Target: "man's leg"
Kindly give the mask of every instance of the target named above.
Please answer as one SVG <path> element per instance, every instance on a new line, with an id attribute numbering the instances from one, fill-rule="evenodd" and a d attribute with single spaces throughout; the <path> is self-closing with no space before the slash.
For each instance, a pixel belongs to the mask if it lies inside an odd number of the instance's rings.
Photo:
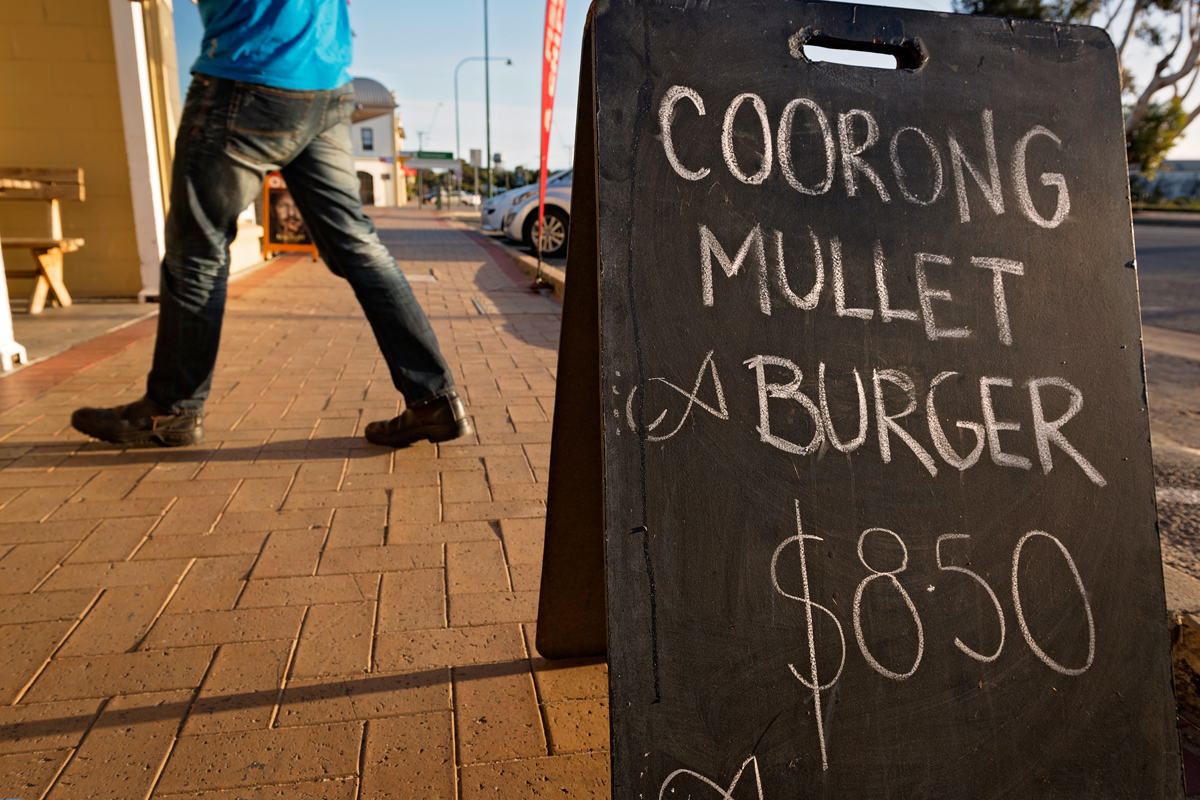
<path id="1" fill-rule="evenodd" d="M 157 340 L 145 398 L 117 408 L 83 408 L 73 413 L 72 424 L 82 432 L 107 441 L 126 444 L 155 443 L 172 446 L 195 444 L 204 438 L 200 414 L 209 392 L 220 339 L 229 270 L 229 245 L 236 234 L 237 218 L 261 190 L 264 173 L 276 166 L 268 160 L 278 154 L 260 153 L 261 163 L 245 155 L 249 145 L 231 134 L 230 110 L 238 106 L 236 94 L 253 90 L 229 81 L 196 74 L 191 85 L 180 124 L 172 172 L 171 205 L 166 224 L 166 252 L 161 268 Z M 279 123 L 297 126 L 299 117 L 292 115 Z M 303 106 L 308 114 L 312 101 Z"/>
<path id="2" fill-rule="evenodd" d="M 351 148 L 348 113 L 345 119 L 339 118 L 337 95 L 330 100 L 329 124 L 282 172 L 328 267 L 350 283 L 370 323 L 396 386 L 406 399 L 408 411 L 389 423 L 368 425 L 367 438 L 377 443 L 400 447 L 424 437 L 438 442 L 471 432 L 455 388 L 454 380 L 439 349 L 437 339 L 399 266 L 380 241 L 372 221 L 363 214 Z"/>

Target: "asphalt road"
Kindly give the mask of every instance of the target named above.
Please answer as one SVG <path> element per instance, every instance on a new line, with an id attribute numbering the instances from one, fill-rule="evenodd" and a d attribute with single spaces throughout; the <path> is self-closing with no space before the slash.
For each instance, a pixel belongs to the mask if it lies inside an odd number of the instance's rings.
<path id="1" fill-rule="evenodd" d="M 1173 227 L 1136 224 L 1135 229 L 1152 436 L 1164 561 L 1200 578 L 1200 227 Z"/>

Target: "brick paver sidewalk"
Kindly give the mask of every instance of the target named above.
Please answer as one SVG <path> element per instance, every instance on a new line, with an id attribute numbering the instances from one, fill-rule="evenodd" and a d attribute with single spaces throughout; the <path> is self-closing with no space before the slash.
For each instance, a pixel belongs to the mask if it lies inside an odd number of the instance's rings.
<path id="1" fill-rule="evenodd" d="M 410 276 L 465 394 L 478 434 L 469 440 L 392 452 L 360 438 L 365 422 L 398 414 L 398 396 L 349 286 L 302 257 L 230 301 L 203 446 L 185 449 L 128 449 L 90 442 L 67 425 L 73 407 L 125 403 L 141 395 L 153 343 L 147 338 L 0 414 L 0 798 L 221 798 L 575 798 L 608 796 L 607 679 L 603 662 L 548 663 L 533 647 L 560 308 L 523 292 L 473 239 L 422 212 L 395 210 L 377 217 L 381 233 Z"/>

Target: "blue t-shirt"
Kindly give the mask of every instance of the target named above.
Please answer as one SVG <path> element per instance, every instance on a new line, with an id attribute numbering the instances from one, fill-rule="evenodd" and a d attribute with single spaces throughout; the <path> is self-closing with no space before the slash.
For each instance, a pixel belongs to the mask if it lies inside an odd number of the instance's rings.
<path id="1" fill-rule="evenodd" d="M 205 31 L 200 55 L 192 67 L 193 72 L 292 90 L 329 90 L 351 81 L 347 68 L 351 61 L 351 34 L 346 0 L 197 0 Z"/>

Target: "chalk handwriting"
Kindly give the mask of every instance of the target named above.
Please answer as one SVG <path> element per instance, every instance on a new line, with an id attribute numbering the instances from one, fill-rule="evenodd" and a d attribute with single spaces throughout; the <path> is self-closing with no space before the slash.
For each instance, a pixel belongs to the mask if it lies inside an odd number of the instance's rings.
<path id="1" fill-rule="evenodd" d="M 676 427 L 664 435 L 656 436 L 651 434 L 663 421 L 669 411 L 665 408 L 656 419 L 646 427 L 646 440 L 654 442 L 667 440 L 678 433 L 688 418 L 694 405 L 701 408 L 719 419 L 728 420 L 729 414 L 724 397 L 724 393 L 713 358 L 713 351 L 709 350 L 701 365 L 692 391 L 690 392 L 660 377 L 650 378 L 649 382 L 661 383 L 688 399 L 687 405 Z M 718 407 L 714 408 L 699 399 L 698 394 L 706 373 L 711 374 Z M 637 426 L 634 416 L 634 398 L 638 388 L 636 385 L 630 392 L 626 404 L 626 420 L 631 431 L 637 432 Z"/>
<path id="2" fill-rule="evenodd" d="M 1048 533 L 1034 530 L 1020 536 L 1012 553 L 1012 598 L 1022 636 L 1036 657 L 1055 672 L 1069 676 L 1080 676 L 1089 669 L 1096 657 L 1096 636 L 1089 596 L 1074 560 L 1062 541 Z M 874 671 L 891 680 L 904 681 L 917 673 L 925 654 L 925 627 L 915 601 L 897 577 L 909 567 L 909 550 L 899 534 L 883 527 L 871 527 L 862 531 L 857 541 L 857 558 L 868 573 L 857 585 L 852 604 L 852 622 L 857 643 L 864 660 Z M 803 533 L 799 499 L 794 499 L 796 534 L 786 538 L 775 548 L 770 561 L 770 579 L 775 592 L 803 605 L 808 662 L 801 667 L 787 661 L 787 669 L 811 693 L 823 770 L 829 769 L 828 730 L 821 694 L 835 689 L 845 669 L 847 652 L 846 636 L 840 620 L 833 610 L 814 599 L 805 542 L 825 542 L 825 537 Z M 1051 657 L 1035 640 L 1027 623 L 1019 585 L 1019 574 L 1023 549 L 1029 540 L 1037 537 L 1046 538 L 1055 544 L 1067 564 L 1084 605 L 1088 631 L 1088 655 L 1083 667 L 1067 667 Z M 911 615 L 915 628 L 916 652 L 911 665 L 904 672 L 888 669 L 872 652 L 862 621 L 865 590 L 875 581 L 885 581 L 898 593 Z M 1006 639 L 1006 622 L 1000 599 L 982 576 L 969 568 L 946 563 L 942 553 L 944 543 L 970 540 L 968 534 L 950 533 L 937 536 L 934 552 L 936 566 L 939 571 L 965 575 L 981 587 L 996 610 L 999 632 L 998 641 L 993 652 L 987 654 L 977 651 L 955 636 L 954 643 L 958 650 L 976 662 L 991 663 L 1000 658 Z M 826 615 L 837 629 L 840 649 L 837 670 L 823 680 L 819 672 L 814 621 L 815 612 Z M 900 547 L 900 562 L 890 569 L 872 565 L 865 551 L 866 542 L 873 537 L 891 537 Z M 799 594 L 793 594 L 796 577 L 786 577 L 793 591 L 783 588 L 779 564 L 780 556 L 793 544 L 799 551 Z M 884 641 L 894 641 L 898 634 L 892 629 L 884 635 Z M 832 577 L 842 575 L 842 568 L 833 568 Z M 841 538 L 836 536 L 831 539 L 836 547 Z"/>
<path id="3" fill-rule="evenodd" d="M 998 618 L 1000 634 L 998 645 L 994 653 L 989 656 L 982 655 L 966 645 L 956 636 L 954 640 L 955 645 L 963 652 L 976 660 L 987 663 L 996 660 L 1002 651 L 1005 639 L 1005 620 L 999 599 L 991 588 L 982 577 L 973 571 L 966 568 L 943 564 L 941 550 L 942 542 L 950 540 L 968 540 L 970 535 L 962 534 L 946 534 L 938 537 L 935 546 L 935 553 L 936 563 L 939 570 L 956 572 L 967 575 L 980 584 L 994 604 Z"/>
<path id="4" fill-rule="evenodd" d="M 982 376 L 977 379 L 980 421 L 957 419 L 952 426 L 973 435 L 969 450 L 961 454 L 951 442 L 937 407 L 940 387 L 949 380 L 962 387 L 965 378 L 956 370 L 942 370 L 930 381 L 921 404 L 917 381 L 901 369 L 871 369 L 872 392 L 866 391 L 860 370 L 856 366 L 842 372 L 854 380 L 855 402 L 846 410 L 831 403 L 827 363 L 818 361 L 815 390 L 803 388 L 804 370 L 792 360 L 777 355 L 757 354 L 742 363 L 753 372 L 758 415 L 754 428 L 761 443 L 797 456 L 818 455 L 827 442 L 836 451 L 850 455 L 861 450 L 873 425 L 878 442 L 878 453 L 884 464 L 892 464 L 898 439 L 932 478 L 939 474 L 938 459 L 962 473 L 978 464 L 985 447 L 994 465 L 1030 471 L 1033 459 L 1012 450 L 1015 442 L 1002 443 L 1001 434 L 1032 433 L 1032 449 L 1037 452 L 1043 475 L 1052 472 L 1054 447 L 1066 454 L 1096 486 L 1106 487 L 1105 477 L 1067 438 L 1063 428 L 1083 410 L 1083 393 L 1059 375 L 1026 380 L 1028 407 L 1024 409 L 1028 424 L 998 417 L 994 399 L 999 390 L 1016 390 L 1016 381 L 1004 376 Z M 669 432 L 655 434 L 671 411 L 666 407 L 643 429 L 647 442 L 665 441 L 678 434 L 696 406 L 724 422 L 732 419 L 712 349 L 705 356 L 690 391 L 661 377 L 650 378 L 645 385 L 660 383 L 688 400 L 680 418 Z M 796 403 L 804 410 L 799 425 L 804 433 L 797 442 L 773 428 L 773 415 L 779 415 L 778 402 Z M 1059 392 L 1067 393 L 1068 407 L 1059 417 L 1048 420 L 1043 396 Z M 625 419 L 630 431 L 639 431 L 634 405 L 639 386 L 626 394 Z M 715 406 L 700 399 L 702 385 L 710 376 Z M 922 442 L 920 415 L 923 411 L 931 448 Z M 857 419 L 857 426 L 851 430 L 847 421 Z M 784 416 L 793 427 L 798 423 L 788 415 Z"/>
<path id="5" fill-rule="evenodd" d="M 1020 538 L 1014 550 L 1012 564 L 1012 594 L 1017 618 L 1022 634 L 1033 653 L 1049 667 L 1059 673 L 1070 676 L 1079 676 L 1089 669 L 1095 659 L 1095 626 L 1088 596 L 1075 562 L 1066 548 L 1059 539 L 1042 531 L 1030 531 Z M 1029 629 L 1024 613 L 1019 590 L 1018 578 L 1022 549 L 1029 540 L 1035 537 L 1043 537 L 1053 542 L 1062 554 L 1071 572 L 1083 602 L 1088 626 L 1088 656 L 1085 664 L 1079 668 L 1069 668 L 1059 663 L 1047 654 L 1035 641 Z"/>
<path id="6" fill-rule="evenodd" d="M 762 184 L 769 176 L 772 168 L 772 140 L 770 124 L 767 115 L 766 106 L 760 97 L 751 93 L 745 93 L 736 97 L 729 106 L 724 118 L 721 141 L 724 160 L 731 174 L 743 183 L 754 185 Z M 753 175 L 747 176 L 739 167 L 733 149 L 733 127 L 738 109 L 746 100 L 750 101 L 761 122 L 763 142 L 762 164 L 760 170 Z"/>
<path id="7" fill-rule="evenodd" d="M 713 260 L 717 262 L 726 277 L 732 279 L 745 271 L 754 273 L 760 313 L 772 315 L 772 284 L 788 305 L 807 312 L 818 308 L 825 284 L 825 264 L 821 239 L 811 227 L 807 229 L 813 255 L 814 277 L 811 289 L 802 297 L 796 294 L 788 280 L 784 232 L 772 230 L 775 246 L 771 250 L 773 265 L 768 265 L 768 250 L 764 238 L 767 234 L 759 223 L 750 229 L 732 257 L 709 226 L 702 223 L 698 225 L 702 306 L 713 307 L 715 303 Z M 880 319 L 886 323 L 898 320 L 923 324 L 928 340 L 968 338 L 974 334 L 968 327 L 950 327 L 939 324 L 935 314 L 934 300 L 946 305 L 956 304 L 950 290 L 931 287 L 929 276 L 930 267 L 955 269 L 955 263 L 949 256 L 922 252 L 913 253 L 913 266 L 919 310 L 895 308 L 888 285 L 889 277 L 905 269 L 891 266 L 880 242 L 876 240 L 872 246 L 875 290 Z M 1011 346 L 1013 338 L 1004 280 L 1004 275 L 1025 276 L 1023 262 L 991 256 L 973 256 L 969 258 L 971 266 L 992 272 L 992 302 L 999 342 Z M 831 276 L 834 311 L 837 316 L 870 320 L 875 318 L 875 308 L 847 306 L 846 271 L 841 237 L 829 236 Z M 902 263 L 908 259 L 892 257 L 892 263 Z M 737 241 L 735 236 L 725 241 Z"/>
<path id="8" fill-rule="evenodd" d="M 830 112 L 808 97 L 795 97 L 783 107 L 773 140 L 769 110 L 762 97 L 749 91 L 737 94 L 730 102 L 720 124 L 719 139 L 722 159 L 730 174 L 745 185 L 765 185 L 771 177 L 776 156 L 784 182 L 795 191 L 812 197 L 826 194 L 833 188 L 836 165 L 840 162 L 843 188 L 849 198 L 866 197 L 872 193 L 861 191 L 860 177 L 870 184 L 882 204 L 892 202 L 883 171 L 872 164 L 873 159 L 883 160 L 903 200 L 916 206 L 934 206 L 945 194 L 945 170 L 941 146 L 933 135 L 918 127 L 904 126 L 889 135 L 887 153 L 876 155 L 873 150 L 885 135 L 877 119 L 863 108 L 836 112 L 836 137 Z M 1016 140 L 1007 172 L 1002 171 L 992 109 L 981 110 L 978 134 L 971 130 L 969 139 L 955 130 L 945 131 L 945 146 L 948 151 L 958 221 L 965 224 L 972 221 L 970 195 L 977 191 L 994 215 L 1005 214 L 1003 180 L 1010 180 L 1023 218 L 1043 229 L 1053 229 L 1064 223 L 1070 212 L 1070 196 L 1063 172 L 1041 172 L 1037 182 L 1056 191 L 1054 214 L 1047 219 L 1037 208 L 1030 190 L 1028 159 L 1034 140 L 1046 137 L 1063 153 L 1063 141 L 1045 125 L 1034 125 Z M 657 108 L 664 154 L 673 171 L 687 181 L 698 181 L 712 175 L 709 165 L 693 169 L 680 162 L 675 146 L 675 126 L 685 125 L 689 141 L 702 137 L 710 128 L 702 95 L 690 86 L 674 85 L 665 92 Z M 793 152 L 797 115 L 802 106 L 815 120 L 821 139 L 815 151 L 824 153 L 824 175 L 821 182 L 809 187 L 796 174 Z M 741 107 L 749 101 L 762 136 L 761 163 L 756 173 L 746 175 L 733 150 Z M 901 135 L 908 141 L 919 140 L 928 154 L 928 168 L 921 171 L 933 174 L 928 199 L 914 192 L 901 159 Z M 698 113 L 681 123 L 677 113 L 677 105 L 686 97 Z"/>
<path id="9" fill-rule="evenodd" d="M 860 535 L 857 547 L 859 560 L 871 573 L 859 583 L 855 593 L 853 605 L 853 621 L 856 638 L 863 656 L 870 666 L 884 676 L 897 681 L 905 680 L 913 675 L 919 666 L 924 652 L 924 631 L 919 614 L 910 596 L 900 583 L 896 575 L 905 570 L 908 564 L 908 551 L 902 539 L 895 532 L 882 528 L 869 528 Z M 865 640 L 861 623 L 861 607 L 864 590 L 872 582 L 883 577 L 888 580 L 904 600 L 915 622 L 917 637 L 917 651 L 913 664 L 907 672 L 899 673 L 885 668 L 871 653 Z M 871 533 L 880 533 L 890 535 L 900 544 L 902 556 L 900 565 L 893 570 L 882 570 L 871 567 L 867 562 L 863 545 Z"/>
<path id="10" fill-rule="evenodd" d="M 820 537 L 803 534 L 798 499 L 795 503 L 797 534 L 784 540 L 775 550 L 771 562 L 770 573 L 773 587 L 780 595 L 804 604 L 809 658 L 809 669 L 806 677 L 790 662 L 788 666 L 794 676 L 813 693 L 813 705 L 820 746 L 823 770 L 828 770 L 828 761 L 820 692 L 830 690 L 837 682 L 845 665 L 846 649 L 845 637 L 841 624 L 830 609 L 812 601 L 811 596 L 804 540 L 823 541 Z M 813 616 L 814 609 L 826 614 L 835 624 L 841 644 L 839 666 L 833 677 L 824 683 L 820 682 L 816 655 Z M 783 550 L 794 542 L 799 549 L 802 593 L 799 597 L 789 593 L 781 587 L 778 576 L 778 559 Z"/>

